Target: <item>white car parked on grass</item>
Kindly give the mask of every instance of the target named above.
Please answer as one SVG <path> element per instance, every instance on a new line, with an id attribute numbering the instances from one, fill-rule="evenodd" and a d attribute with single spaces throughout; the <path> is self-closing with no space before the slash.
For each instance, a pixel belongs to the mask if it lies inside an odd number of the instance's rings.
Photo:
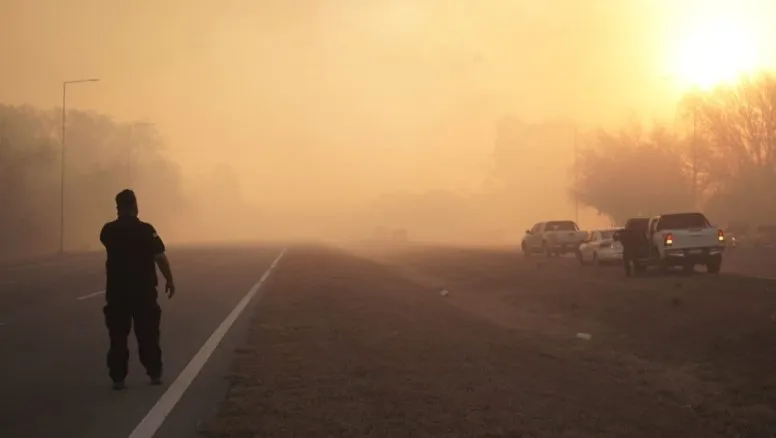
<path id="1" fill-rule="evenodd" d="M 577 257 L 582 265 L 592 264 L 597 265 L 604 263 L 622 263 L 623 248 L 620 242 L 616 242 L 612 240 L 614 233 L 619 229 L 603 229 L 590 231 L 577 250 Z"/>

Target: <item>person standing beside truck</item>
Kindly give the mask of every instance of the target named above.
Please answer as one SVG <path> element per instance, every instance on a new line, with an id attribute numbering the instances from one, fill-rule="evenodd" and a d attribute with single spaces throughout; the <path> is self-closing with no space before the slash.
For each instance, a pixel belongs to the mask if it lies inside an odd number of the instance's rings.
<path id="1" fill-rule="evenodd" d="M 617 232 L 617 240 L 619 240 L 623 248 L 623 260 L 622 264 L 625 271 L 626 276 L 631 276 L 632 269 L 638 273 L 641 269 L 640 260 L 647 256 L 649 248 L 647 234 L 646 236 L 649 220 L 648 218 L 632 218 L 627 220 L 623 229 Z"/>

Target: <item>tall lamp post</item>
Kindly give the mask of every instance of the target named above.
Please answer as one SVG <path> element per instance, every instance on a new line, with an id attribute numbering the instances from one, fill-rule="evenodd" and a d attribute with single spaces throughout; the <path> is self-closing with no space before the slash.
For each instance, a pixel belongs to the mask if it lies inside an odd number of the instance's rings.
<path id="1" fill-rule="evenodd" d="M 692 119 L 692 136 L 690 145 L 691 175 L 691 199 L 693 204 L 697 209 L 698 197 L 698 116 L 698 107 L 697 96 L 693 95 L 692 98 L 690 112 Z M 695 90 L 694 93 L 698 93 Z"/>
<path id="2" fill-rule="evenodd" d="M 692 90 L 691 114 L 692 118 L 692 138 L 690 146 L 691 158 L 691 196 L 693 204 L 697 204 L 698 191 L 697 187 L 698 167 L 698 153 L 697 128 L 698 108 L 697 95 L 699 91 L 697 87 L 693 87 Z M 661 77 L 662 80 L 672 82 L 676 82 L 676 77 L 673 75 L 666 75 Z"/>
<path id="3" fill-rule="evenodd" d="M 693 128 L 691 149 L 692 171 L 692 190 L 691 194 L 693 203 L 698 205 L 697 180 L 698 173 L 697 166 L 698 155 L 697 146 L 697 102 L 692 102 L 692 110 Z"/>
<path id="4" fill-rule="evenodd" d="M 62 98 L 62 122 L 61 145 L 61 164 L 60 175 L 61 179 L 60 184 L 60 235 L 59 252 L 60 254 L 64 253 L 64 223 L 65 187 L 65 150 L 66 140 L 66 110 L 67 88 L 68 85 L 82 83 L 99 81 L 99 79 L 80 79 L 82 80 L 63 81 Z"/>
<path id="5" fill-rule="evenodd" d="M 574 160 L 573 164 L 574 168 L 575 199 L 575 222 L 579 225 L 579 198 L 578 194 L 579 186 L 579 171 L 578 164 L 579 150 L 578 139 L 579 135 L 576 123 L 573 128 L 574 155 Z"/>

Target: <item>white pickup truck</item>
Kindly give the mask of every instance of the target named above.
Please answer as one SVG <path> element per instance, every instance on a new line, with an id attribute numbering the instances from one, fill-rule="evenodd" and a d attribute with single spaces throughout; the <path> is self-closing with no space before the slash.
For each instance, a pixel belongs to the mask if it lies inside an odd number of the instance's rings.
<path id="1" fill-rule="evenodd" d="M 725 236 L 723 230 L 713 227 L 702 213 L 696 212 L 684 213 L 666 214 L 650 218 L 647 230 L 647 240 L 650 244 L 649 257 L 652 262 L 656 262 L 661 269 L 666 269 L 673 266 L 681 266 L 687 270 L 692 270 L 695 265 L 705 265 L 708 273 L 720 273 L 722 258 L 725 248 Z"/>
<path id="2" fill-rule="evenodd" d="M 588 234 L 584 231 L 580 231 L 577 225 L 574 221 L 566 220 L 550 221 L 537 223 L 529 230 L 527 230 L 521 244 L 522 251 L 525 256 L 530 256 L 535 253 L 543 253 L 549 256 L 576 252 L 580 244 Z"/>

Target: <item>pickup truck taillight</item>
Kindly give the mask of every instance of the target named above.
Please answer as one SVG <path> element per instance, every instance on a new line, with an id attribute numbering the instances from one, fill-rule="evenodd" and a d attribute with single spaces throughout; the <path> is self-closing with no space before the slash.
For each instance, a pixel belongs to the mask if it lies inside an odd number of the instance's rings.
<path id="1" fill-rule="evenodd" d="M 672 233 L 667 233 L 664 237 L 664 245 L 667 246 L 671 246 L 673 243 L 673 237 Z"/>
<path id="2" fill-rule="evenodd" d="M 725 238 L 724 231 L 721 229 L 719 229 L 718 232 L 718 239 L 720 242 L 724 242 Z"/>

